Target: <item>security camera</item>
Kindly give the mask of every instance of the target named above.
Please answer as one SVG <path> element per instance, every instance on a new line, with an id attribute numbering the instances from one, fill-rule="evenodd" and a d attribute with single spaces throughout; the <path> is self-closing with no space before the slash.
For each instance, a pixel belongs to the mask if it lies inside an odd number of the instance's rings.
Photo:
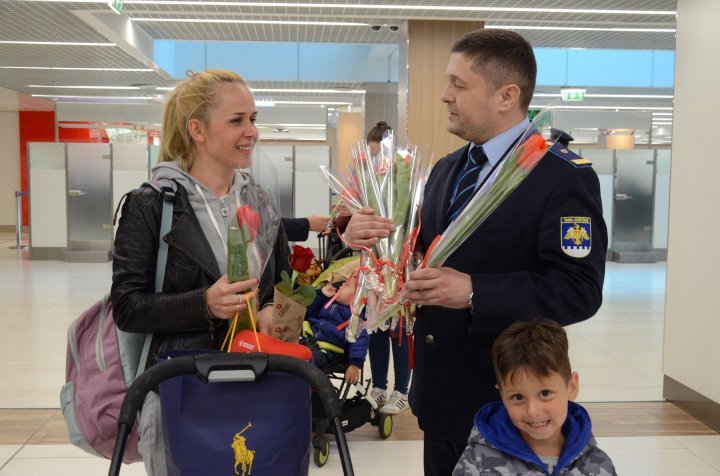
<path id="1" fill-rule="evenodd" d="M 399 26 L 395 25 L 390 25 L 389 28 L 389 30 L 393 32 L 397 32 L 399 30 Z"/>
<path id="2" fill-rule="evenodd" d="M 371 29 L 376 32 L 378 32 L 382 30 L 383 26 L 381 25 L 371 25 Z"/>

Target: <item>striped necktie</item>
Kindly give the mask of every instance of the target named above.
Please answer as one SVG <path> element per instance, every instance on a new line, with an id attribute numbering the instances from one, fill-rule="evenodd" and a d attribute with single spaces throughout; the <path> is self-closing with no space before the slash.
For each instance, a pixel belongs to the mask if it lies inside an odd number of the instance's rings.
<path id="1" fill-rule="evenodd" d="M 446 224 L 450 224 L 459 214 L 463 210 L 474 194 L 480 171 L 488 160 L 481 146 L 476 145 L 471 149 L 466 162 L 460 173 L 460 178 L 457 185 L 455 193 L 451 200 L 446 216 Z"/>

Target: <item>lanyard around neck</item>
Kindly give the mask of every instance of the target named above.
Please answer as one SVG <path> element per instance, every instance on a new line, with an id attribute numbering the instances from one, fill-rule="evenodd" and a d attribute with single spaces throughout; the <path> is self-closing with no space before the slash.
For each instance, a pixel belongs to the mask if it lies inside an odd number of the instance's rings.
<path id="1" fill-rule="evenodd" d="M 212 210 L 208 202 L 205 197 L 203 192 L 200 186 L 196 182 L 195 187 L 203 201 L 213 226 L 215 229 L 223 245 L 223 249 L 227 257 L 227 246 L 226 241 L 221 232 L 220 228 Z M 240 205 L 239 195 L 237 189 L 234 190 L 236 202 L 236 207 Z"/>

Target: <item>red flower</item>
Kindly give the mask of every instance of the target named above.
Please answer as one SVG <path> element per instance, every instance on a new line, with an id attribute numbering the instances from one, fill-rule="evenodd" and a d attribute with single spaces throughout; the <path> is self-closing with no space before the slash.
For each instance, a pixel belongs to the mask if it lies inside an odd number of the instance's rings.
<path id="1" fill-rule="evenodd" d="M 252 242 L 257 236 L 260 225 L 260 214 L 250 206 L 246 205 L 242 205 L 237 208 L 237 219 L 239 228 L 243 230 L 244 237 L 246 238 L 246 242 Z"/>
<path id="2" fill-rule="evenodd" d="M 304 273 L 310 268 L 312 261 L 315 257 L 311 249 L 297 245 L 293 245 L 292 249 L 292 253 L 290 258 L 290 262 L 292 269 L 298 273 Z"/>
<path id="3" fill-rule="evenodd" d="M 520 156 L 517 161 L 517 166 L 526 169 L 531 169 L 545 154 L 547 150 L 547 144 L 544 138 L 539 134 L 533 134 L 521 145 Z"/>

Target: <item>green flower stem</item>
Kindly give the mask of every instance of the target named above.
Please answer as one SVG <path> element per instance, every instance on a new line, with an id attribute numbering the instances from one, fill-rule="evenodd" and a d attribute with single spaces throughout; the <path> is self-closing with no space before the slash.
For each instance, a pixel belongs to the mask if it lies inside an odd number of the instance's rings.
<path id="1" fill-rule="evenodd" d="M 248 244 L 241 229 L 236 226 L 231 225 L 228 230 L 228 278 L 230 283 L 249 279 L 249 267 L 247 254 Z"/>

